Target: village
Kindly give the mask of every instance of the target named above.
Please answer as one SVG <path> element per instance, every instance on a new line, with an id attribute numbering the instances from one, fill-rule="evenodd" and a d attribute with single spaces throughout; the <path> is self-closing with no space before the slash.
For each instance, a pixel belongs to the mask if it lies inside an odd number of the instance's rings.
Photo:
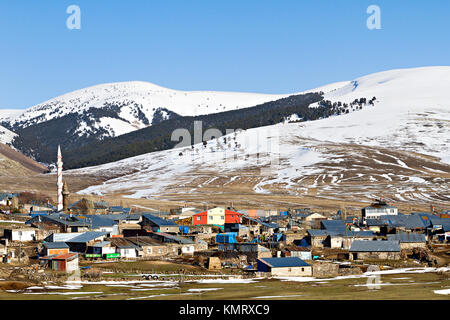
<path id="1" fill-rule="evenodd" d="M 313 212 L 306 208 L 291 209 L 284 211 L 255 209 L 246 211 L 231 207 L 215 207 L 205 210 L 185 207 L 167 212 L 141 212 L 119 206 L 110 206 L 104 201 L 94 202 L 85 198 L 69 204 L 68 194 L 64 188 L 63 210 L 59 211 L 50 204 L 45 206 L 33 204 L 18 203 L 18 194 L 0 194 L 1 213 L 3 234 L 0 247 L 3 264 L 23 267 L 44 272 L 69 274 L 81 270 L 87 273 L 98 263 L 124 261 L 171 261 L 179 264 L 180 271 L 187 265 L 199 266 L 206 274 L 232 273 L 248 276 L 302 276 L 329 277 L 341 275 L 360 274 L 367 270 L 367 263 L 397 266 L 405 266 L 411 263 L 431 267 L 448 266 L 448 245 L 450 237 L 450 212 L 434 213 L 415 212 L 406 214 L 399 213 L 397 208 L 379 199 L 361 210 L 361 216 L 346 216 L 339 210 L 333 217 Z"/>
<path id="2" fill-rule="evenodd" d="M 62 179 L 62 157 L 59 149 L 57 167 L 57 205 L 48 198 L 30 192 L 12 193 L 0 193 L 0 232 L 1 279 L 17 286 L 17 280 L 35 284 L 72 280 L 99 281 L 136 279 L 136 275 L 146 281 L 181 281 L 184 276 L 205 278 L 232 277 L 243 279 L 282 277 L 300 277 L 320 279 L 361 275 L 368 271 L 415 267 L 449 269 L 450 211 L 438 211 L 432 206 L 430 212 L 399 212 L 398 208 L 380 198 L 360 209 L 360 213 L 350 215 L 338 208 L 334 214 L 320 213 L 307 207 L 289 208 L 281 210 L 258 208 L 237 208 L 232 205 L 198 208 L 185 206 L 163 211 L 146 212 L 137 206 L 124 207 L 110 204 L 101 197 L 96 201 L 85 197 L 72 202 L 68 186 Z M 4 287 L 7 292 L 21 292 L 8 287 Z"/>

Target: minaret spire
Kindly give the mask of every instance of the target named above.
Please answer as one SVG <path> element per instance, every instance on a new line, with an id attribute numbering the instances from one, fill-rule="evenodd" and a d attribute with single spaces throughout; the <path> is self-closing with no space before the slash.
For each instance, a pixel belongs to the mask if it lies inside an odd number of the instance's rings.
<path id="1" fill-rule="evenodd" d="M 63 187 L 62 174 L 63 166 L 61 150 L 59 145 L 58 144 L 57 164 L 57 197 L 58 203 L 57 208 L 58 212 L 63 210 Z"/>

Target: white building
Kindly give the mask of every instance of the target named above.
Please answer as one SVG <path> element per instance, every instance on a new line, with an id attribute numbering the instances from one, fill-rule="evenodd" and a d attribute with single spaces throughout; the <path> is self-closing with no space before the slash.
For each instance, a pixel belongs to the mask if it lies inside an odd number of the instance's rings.
<path id="1" fill-rule="evenodd" d="M 21 242 L 34 241 L 36 240 L 36 233 L 37 229 L 33 228 L 22 228 L 20 229 L 5 229 L 4 232 L 4 237 L 9 240 L 12 241 L 17 241 Z"/>
<path id="2" fill-rule="evenodd" d="M 398 215 L 398 210 L 396 207 L 389 205 L 385 202 L 381 200 L 376 200 L 376 202 L 367 207 L 363 208 L 362 211 L 362 216 L 363 220 L 370 219 L 380 219 L 380 216 L 387 215 Z"/>

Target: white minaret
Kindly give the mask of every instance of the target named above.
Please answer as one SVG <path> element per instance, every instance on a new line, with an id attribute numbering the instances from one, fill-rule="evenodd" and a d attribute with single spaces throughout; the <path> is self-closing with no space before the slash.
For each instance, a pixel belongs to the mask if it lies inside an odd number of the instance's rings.
<path id="1" fill-rule="evenodd" d="M 61 151 L 60 146 L 58 146 L 57 163 L 57 197 L 58 203 L 57 208 L 58 212 L 63 210 L 63 186 L 62 175 L 63 165 Z"/>

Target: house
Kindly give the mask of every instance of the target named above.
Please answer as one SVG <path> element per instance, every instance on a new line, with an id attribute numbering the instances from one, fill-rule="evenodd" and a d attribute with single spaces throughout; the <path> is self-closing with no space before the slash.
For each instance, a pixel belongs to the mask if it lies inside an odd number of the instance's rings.
<path id="1" fill-rule="evenodd" d="M 76 236 L 76 237 L 70 239 L 66 241 L 65 242 L 69 245 L 70 249 L 71 252 L 87 253 L 87 251 L 88 247 L 93 245 L 94 243 L 103 241 L 104 239 L 110 235 L 108 232 L 89 231 Z"/>
<path id="2" fill-rule="evenodd" d="M 383 199 L 376 199 L 376 202 L 372 203 L 371 205 L 366 207 L 362 209 L 362 216 L 363 220 L 368 219 L 380 219 L 380 216 L 387 215 L 398 215 L 398 210 L 396 207 L 389 205 L 384 201 L 381 200 Z"/>
<path id="3" fill-rule="evenodd" d="M 161 242 L 168 244 L 177 244 L 178 252 L 179 255 L 193 255 L 196 249 L 197 244 L 192 240 L 188 238 L 169 234 L 160 232 L 153 232 L 149 235 L 153 238 Z M 203 246 L 200 242 L 198 246 Z"/>
<path id="4" fill-rule="evenodd" d="M 110 241 L 101 241 L 88 246 L 88 252 L 95 255 L 99 255 L 103 256 L 108 254 L 112 254 L 116 253 L 116 248 L 112 246 Z"/>
<path id="5" fill-rule="evenodd" d="M 68 232 L 76 232 L 74 233 L 88 231 L 90 227 L 89 223 L 84 219 L 77 218 L 76 216 L 72 215 L 62 214 L 58 213 L 56 214 L 47 215 L 43 216 L 39 215 L 32 218 L 25 223 L 31 225 L 38 223 L 45 222 L 57 226 L 61 232 L 67 233 Z"/>
<path id="6" fill-rule="evenodd" d="M 394 241 L 390 240 L 386 241 L 380 240 L 375 241 L 371 241 L 355 240 L 352 244 L 349 250 L 350 256 L 349 254 L 350 260 L 396 260 L 400 259 L 400 253 L 401 249 L 399 241 Z"/>
<path id="7" fill-rule="evenodd" d="M 327 230 L 317 229 L 309 229 L 311 230 L 307 230 L 307 235 L 306 239 L 309 244 L 314 248 L 321 248 L 325 247 L 325 240 L 328 238 L 329 234 Z"/>
<path id="8" fill-rule="evenodd" d="M 283 253 L 284 257 L 297 257 L 301 259 L 302 260 L 312 260 L 312 253 L 310 249 L 303 248 L 299 247 L 289 247 L 291 248 L 286 248 Z"/>
<path id="9" fill-rule="evenodd" d="M 116 252 L 119 253 L 121 258 L 136 258 L 139 256 L 139 252 L 143 249 L 139 247 L 129 240 L 124 238 L 112 238 L 109 240 L 111 243 L 111 247 L 115 247 L 116 248 Z"/>
<path id="10" fill-rule="evenodd" d="M 192 225 L 210 225 L 223 226 L 227 223 L 241 223 L 241 218 L 244 214 L 237 212 L 220 207 L 215 207 L 217 208 L 210 209 L 206 211 L 195 214 L 192 217 Z"/>
<path id="11" fill-rule="evenodd" d="M 12 228 L 4 229 L 4 238 L 14 242 L 16 241 L 19 242 L 23 242 L 36 241 L 36 236 L 37 228 L 34 228 L 31 227 L 27 228 Z"/>
<path id="12" fill-rule="evenodd" d="M 116 215 L 110 215 L 104 214 L 106 215 L 89 215 L 77 216 L 76 218 L 85 223 L 89 227 L 89 231 L 109 232 L 112 235 L 119 235 L 119 222 L 122 218 L 122 216 Z"/>
<path id="13" fill-rule="evenodd" d="M 421 248 L 426 248 L 426 239 L 424 234 L 412 233 L 401 233 L 397 234 L 391 234 L 387 235 L 388 240 L 396 241 L 400 241 L 400 246 L 402 250 L 406 249 Z"/>
<path id="14" fill-rule="evenodd" d="M 139 257 L 145 258 L 158 257 L 173 255 L 178 255 L 178 250 L 169 245 L 160 242 L 152 238 L 147 236 L 148 237 L 134 237 L 126 238 L 126 239 L 142 249 L 138 253 Z"/>
<path id="15" fill-rule="evenodd" d="M 234 243 L 218 244 L 218 250 L 224 252 L 237 252 L 240 254 L 246 255 L 248 261 L 255 261 L 259 258 L 269 258 L 273 256 L 271 250 L 257 243 L 251 243 L 248 242 L 244 243 Z"/>
<path id="16" fill-rule="evenodd" d="M 44 255 L 48 256 L 65 254 L 69 253 L 69 246 L 64 242 L 47 242 L 43 244 L 44 250 Z"/>
<path id="17" fill-rule="evenodd" d="M 54 271 L 58 271 L 62 272 L 71 273 L 74 271 L 79 270 L 79 261 L 77 253 L 66 253 L 62 254 L 58 254 L 42 257 L 40 259 L 40 263 L 47 266 Z"/>
<path id="18" fill-rule="evenodd" d="M 366 219 L 365 222 L 365 224 L 367 228 L 375 233 L 381 234 L 382 228 L 387 226 L 388 224 L 388 222 L 381 219 Z"/>
<path id="19" fill-rule="evenodd" d="M 149 214 L 145 214 L 142 216 L 142 220 L 141 224 L 144 228 L 144 226 L 148 226 L 150 227 L 152 231 L 158 232 L 177 233 L 179 232 L 179 225 L 170 220 L 166 220 L 157 216 L 156 216 Z"/>
<path id="20" fill-rule="evenodd" d="M 297 257 L 283 257 L 279 258 L 261 258 L 257 260 L 257 268 L 258 272 L 264 272 L 269 273 L 273 276 L 312 276 L 312 268 L 309 264 Z"/>
<path id="21" fill-rule="evenodd" d="M 246 226 L 249 230 L 250 237 L 251 236 L 256 236 L 264 234 L 269 236 L 273 234 L 279 227 L 280 226 L 276 223 L 270 222 L 263 222 L 262 220 L 249 217 L 244 215 L 243 217 L 242 215 L 242 225 Z"/>
<path id="22" fill-rule="evenodd" d="M 384 226 L 380 228 L 381 234 L 396 233 L 399 231 L 407 232 L 405 231 L 414 232 L 426 232 L 426 225 L 423 220 L 419 215 L 409 215 L 399 214 L 395 216 L 390 216 L 382 215 L 379 219 L 384 222 Z"/>

